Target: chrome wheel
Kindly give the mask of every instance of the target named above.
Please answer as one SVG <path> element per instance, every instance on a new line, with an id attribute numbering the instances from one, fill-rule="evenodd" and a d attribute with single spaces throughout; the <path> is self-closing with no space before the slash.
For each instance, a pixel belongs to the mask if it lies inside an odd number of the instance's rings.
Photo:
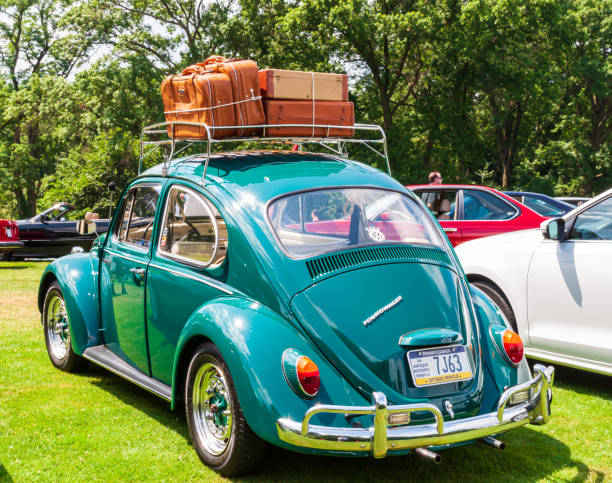
<path id="1" fill-rule="evenodd" d="M 67 316 L 63 299 L 58 294 L 53 294 L 50 298 L 47 304 L 46 317 L 46 324 L 47 336 L 49 344 L 49 348 L 55 357 L 60 360 L 64 359 L 70 345 L 70 336 Z"/>
<path id="2" fill-rule="evenodd" d="M 227 449 L 232 432 L 232 414 L 231 399 L 227 382 L 216 360 L 212 360 L 201 365 L 195 375 L 192 392 L 194 429 L 199 442 L 211 455 L 219 456 Z"/>

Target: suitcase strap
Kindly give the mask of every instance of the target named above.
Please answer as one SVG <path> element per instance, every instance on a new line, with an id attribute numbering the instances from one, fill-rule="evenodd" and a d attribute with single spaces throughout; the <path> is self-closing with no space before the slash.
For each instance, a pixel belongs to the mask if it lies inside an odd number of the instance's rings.
<path id="1" fill-rule="evenodd" d="M 206 111 L 219 108 L 231 106 L 238 104 L 255 101 L 261 100 L 263 96 L 255 96 L 252 89 L 253 97 L 246 99 L 229 103 L 222 104 L 214 106 L 202 108 L 191 109 L 185 110 L 169 111 L 165 111 L 164 114 L 174 114 L 194 112 L 202 111 Z"/>

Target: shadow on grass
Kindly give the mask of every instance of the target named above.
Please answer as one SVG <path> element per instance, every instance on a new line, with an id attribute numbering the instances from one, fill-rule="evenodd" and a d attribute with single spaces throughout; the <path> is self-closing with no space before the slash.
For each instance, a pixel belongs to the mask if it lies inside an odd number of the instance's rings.
<path id="1" fill-rule="evenodd" d="M 0 481 L 3 482 L 10 483 L 14 481 L 8 472 L 2 464 L 1 462 L 0 464 Z"/>
<path id="2" fill-rule="evenodd" d="M 26 266 L 20 265 L 7 265 L 1 262 L 0 263 L 0 269 L 8 269 L 13 270 L 30 268 L 32 267 L 29 265 L 24 265 Z"/>
<path id="3" fill-rule="evenodd" d="M 112 394 L 126 404 L 146 414 L 168 428 L 171 429 L 188 441 L 190 440 L 182 404 L 175 411 L 171 411 L 170 404 L 163 399 L 108 371 L 94 364 L 90 364 L 89 368 L 85 372 L 78 374 L 91 379 L 90 383 L 99 388 Z"/>
<path id="4" fill-rule="evenodd" d="M 525 427 L 508 434 L 501 438 L 509 444 L 503 452 L 480 443 L 441 451 L 442 464 L 437 465 L 413 455 L 390 456 L 383 460 L 375 460 L 368 458 L 338 458 L 298 454 L 277 448 L 271 448 L 259 473 L 241 481 L 286 481 L 290 480 L 309 481 L 355 481 L 418 481 L 455 482 L 459 480 L 500 482 L 512 481 L 529 482 L 550 479 L 555 471 L 568 468 L 573 475 L 572 481 L 604 481 L 604 475 L 594 475 L 587 465 L 571 458 L 571 451 L 566 445 L 545 434 Z"/>
<path id="5" fill-rule="evenodd" d="M 382 460 L 367 458 L 342 458 L 301 454 L 270 446 L 258 472 L 246 478 L 235 479 L 235 481 L 353 481 L 357 479 L 363 481 L 455 481 L 466 478 L 472 481 L 509 481 L 529 482 L 550 479 L 555 471 L 568 469 L 574 482 L 591 481 L 604 481 L 605 475 L 593 471 L 581 461 L 572 459 L 570 447 L 548 435 L 527 426 L 510 432 L 500 438 L 507 444 L 507 449 L 503 452 L 481 443 L 440 451 L 443 461 L 439 466 L 413 455 L 390 456 Z M 95 386 L 111 393 L 126 404 L 142 412 L 189 441 L 189 436 L 182 406 L 171 412 L 168 403 L 127 381 L 93 364 L 85 374 Z M 572 386 L 579 386 L 583 383 L 581 379 Z M 583 390 L 591 391 L 587 383 Z M 602 388 L 598 387 L 599 395 Z"/>

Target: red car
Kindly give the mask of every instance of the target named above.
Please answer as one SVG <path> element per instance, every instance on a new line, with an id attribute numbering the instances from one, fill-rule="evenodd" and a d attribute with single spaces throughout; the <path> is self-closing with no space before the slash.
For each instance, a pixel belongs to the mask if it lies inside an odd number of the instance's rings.
<path id="1" fill-rule="evenodd" d="M 16 222 L 4 219 L 0 219 L 0 260 L 5 260 L 9 258 L 12 250 L 23 247 L 23 242 L 19 241 L 19 231 Z"/>
<path id="2" fill-rule="evenodd" d="M 477 238 L 508 232 L 539 227 L 542 222 L 547 219 L 514 199 L 494 189 L 481 186 L 441 184 L 437 185 L 422 185 L 406 186 L 411 190 L 423 201 L 438 220 L 446 233 L 453 246 Z"/>

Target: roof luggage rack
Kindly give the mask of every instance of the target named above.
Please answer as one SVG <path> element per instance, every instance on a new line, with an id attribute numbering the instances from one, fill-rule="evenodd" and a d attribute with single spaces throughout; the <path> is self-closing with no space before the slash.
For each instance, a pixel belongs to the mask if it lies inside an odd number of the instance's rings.
<path id="1" fill-rule="evenodd" d="M 202 184 L 205 185 L 205 178 L 211 154 L 211 146 L 215 143 L 243 142 L 284 143 L 297 145 L 301 148 L 305 144 L 314 144 L 324 147 L 333 153 L 343 157 L 347 157 L 347 144 L 359 144 L 366 147 L 385 160 L 387 171 L 391 176 L 390 162 L 388 157 L 386 136 L 382 128 L 378 125 L 358 124 L 347 126 L 312 124 L 287 124 L 235 126 L 216 126 L 212 127 L 202 123 L 175 121 L 155 124 L 146 127 L 141 131 L 140 154 L 138 174 L 142 171 L 143 161 L 146 157 L 161 147 L 165 147 L 163 172 L 166 176 L 168 164 L 180 153 L 196 143 L 206 143 L 206 156 Z M 286 128 L 300 128 L 325 129 L 328 135 L 331 130 L 350 130 L 354 134 L 350 137 L 336 137 L 327 135 L 323 137 L 305 136 L 284 137 L 276 136 L 266 136 L 267 129 Z M 263 130 L 263 135 L 254 137 L 225 138 L 217 139 L 213 137 L 211 131 L 226 129 L 233 130 L 255 128 Z M 200 127 L 205 128 L 207 136 L 203 138 L 179 138 L 167 135 L 170 129 L 174 134 L 177 125 Z M 359 133 L 372 134 L 371 139 L 354 137 Z M 374 148 L 382 143 L 382 150 Z"/>

